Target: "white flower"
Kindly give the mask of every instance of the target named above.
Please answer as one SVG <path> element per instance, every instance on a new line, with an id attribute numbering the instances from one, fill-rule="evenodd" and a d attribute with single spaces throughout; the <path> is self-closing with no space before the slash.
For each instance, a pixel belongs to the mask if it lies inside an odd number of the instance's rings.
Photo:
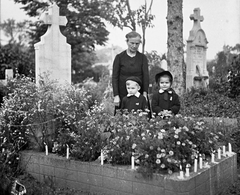
<path id="1" fill-rule="evenodd" d="M 159 160 L 158 158 L 156 161 L 156 164 L 160 164 L 161 162 L 160 158 Z"/>
<path id="2" fill-rule="evenodd" d="M 132 149 L 135 149 L 137 145 L 134 143 L 133 142 Z"/>

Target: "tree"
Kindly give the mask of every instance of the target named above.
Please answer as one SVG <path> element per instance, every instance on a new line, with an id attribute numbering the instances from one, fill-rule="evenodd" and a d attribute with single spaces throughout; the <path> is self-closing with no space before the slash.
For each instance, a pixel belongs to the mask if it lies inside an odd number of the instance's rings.
<path id="1" fill-rule="evenodd" d="M 17 22 L 13 19 L 8 19 L 1 24 L 0 25 L 1 29 L 3 30 L 4 34 L 8 39 L 8 44 L 12 44 L 25 45 L 27 44 L 27 41 L 25 40 L 29 40 L 29 39 L 26 28 L 27 29 L 28 29 L 29 21 L 27 20 L 22 21 L 24 22 Z"/>
<path id="2" fill-rule="evenodd" d="M 142 36 L 143 40 L 142 45 L 142 53 L 144 53 L 146 40 L 145 39 L 146 33 L 146 29 L 153 26 L 152 22 L 155 16 L 151 14 L 151 10 L 153 2 L 153 0 L 151 0 L 149 7 L 147 5 L 147 0 L 145 0 L 145 4 L 140 6 L 137 10 L 133 10 L 130 5 L 130 0 L 118 0 L 120 1 L 115 0 L 111 0 L 105 1 L 103 0 L 99 2 L 101 2 L 101 6 L 109 9 L 106 16 L 106 12 L 104 18 L 112 24 L 112 25 L 117 26 L 121 29 L 125 27 L 129 28 L 132 32 L 137 30 L 137 25 L 141 28 L 142 32 Z"/>
<path id="3" fill-rule="evenodd" d="M 183 39 L 183 19 L 182 6 L 183 0 L 168 0 L 168 9 L 167 18 L 168 34 L 168 38 L 167 43 L 168 49 L 167 58 L 169 69 L 172 73 L 174 77 L 174 88 L 179 95 L 183 94 L 185 90 L 186 82 L 186 77 L 185 79 L 186 71 L 186 66 L 184 63 L 184 53 L 183 46 L 184 48 Z"/>
<path id="4" fill-rule="evenodd" d="M 99 2 L 95 0 L 54 0 L 46 2 L 39 0 L 34 1 L 30 0 L 14 0 L 16 4 L 17 3 L 23 4 L 22 8 L 29 16 L 34 17 L 38 16 L 48 9 L 51 3 L 56 2 L 60 9 L 60 15 L 66 16 L 68 20 L 66 27 L 60 27 L 61 33 L 67 37 L 67 41 L 72 47 L 72 68 L 76 75 L 81 74 L 85 70 L 90 68 L 93 63 L 92 59 L 95 57 L 89 57 L 93 52 L 95 48 L 95 45 L 104 45 L 108 39 L 107 37 L 109 33 L 106 29 L 106 27 L 102 19 L 101 15 L 103 15 L 99 5 Z M 31 24 L 31 30 L 30 35 L 32 39 L 31 43 L 32 47 L 36 43 L 40 41 L 40 37 L 46 32 L 48 26 L 38 21 Z M 73 76 L 73 79 L 78 79 L 83 77 L 77 76 Z M 80 80 L 73 80 L 74 83 L 82 81 Z M 87 56 L 90 58 L 82 59 L 83 56 Z"/>
<path id="5" fill-rule="evenodd" d="M 5 77 L 5 69 L 13 69 L 14 73 L 18 72 L 19 74 L 23 74 L 30 77 L 34 77 L 35 70 L 34 65 L 34 52 L 28 47 L 27 46 L 27 41 L 25 40 L 29 40 L 29 37 L 27 31 L 29 25 L 29 21 L 26 20 L 22 22 L 17 22 L 13 19 L 9 19 L 5 21 L 0 25 L 7 39 L 8 39 L 7 44 L 3 45 L 1 45 L 0 50 L 0 78 L 4 79 Z"/>

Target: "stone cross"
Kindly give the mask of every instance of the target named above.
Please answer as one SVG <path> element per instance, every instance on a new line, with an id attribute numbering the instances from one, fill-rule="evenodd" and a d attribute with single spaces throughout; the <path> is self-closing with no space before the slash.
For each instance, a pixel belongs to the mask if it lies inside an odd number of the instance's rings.
<path id="1" fill-rule="evenodd" d="M 36 68 L 35 72 L 36 76 L 36 83 L 39 84 L 39 80 L 44 78 L 44 75 L 47 75 L 47 79 L 54 80 L 62 84 L 66 83 L 71 84 L 71 46 L 66 42 L 66 38 L 60 33 L 59 25 L 66 25 L 67 21 L 66 17 L 59 16 L 59 7 L 54 3 L 49 9 L 48 13 L 46 13 L 42 19 L 44 23 L 49 25 L 46 33 L 41 37 L 41 41 L 35 44 L 35 60 Z"/>
<path id="2" fill-rule="evenodd" d="M 191 20 L 194 20 L 194 24 L 193 29 L 197 29 L 201 28 L 201 26 L 200 21 L 201 23 L 204 19 L 203 16 L 200 16 L 200 8 L 195 8 L 194 10 L 194 14 L 191 14 L 190 17 Z"/>
<path id="3" fill-rule="evenodd" d="M 55 2 L 52 7 L 52 10 L 51 8 L 49 12 L 50 14 L 51 15 L 47 14 L 45 14 L 43 18 L 43 22 L 46 24 L 49 24 L 53 26 L 55 25 L 57 26 L 61 26 L 59 25 L 65 26 L 67 24 L 67 20 L 65 16 L 60 16 L 59 13 L 59 8 L 56 4 Z"/>

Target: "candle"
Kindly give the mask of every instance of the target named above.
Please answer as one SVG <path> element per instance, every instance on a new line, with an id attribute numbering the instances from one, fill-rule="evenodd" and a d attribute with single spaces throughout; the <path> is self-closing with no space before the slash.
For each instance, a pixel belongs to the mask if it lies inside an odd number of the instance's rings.
<path id="1" fill-rule="evenodd" d="M 135 162 L 134 153 L 131 158 L 131 169 L 135 169 Z"/>
<path id="2" fill-rule="evenodd" d="M 199 154 L 199 168 L 202 169 L 203 165 L 203 160 L 201 154 Z"/>
<path id="3" fill-rule="evenodd" d="M 227 147 L 223 146 L 223 155 L 225 158 L 226 154 L 226 148 Z"/>
<path id="4" fill-rule="evenodd" d="M 212 153 L 211 154 L 211 162 L 214 163 L 215 161 L 215 156 L 214 152 Z"/>
<path id="5" fill-rule="evenodd" d="M 101 165 L 105 164 L 104 163 L 104 159 L 103 152 L 101 149 L 100 159 L 101 157 Z"/>
<path id="6" fill-rule="evenodd" d="M 195 174 L 197 171 L 197 163 L 198 163 L 196 158 L 195 157 L 194 164 L 194 170 Z"/>
<path id="7" fill-rule="evenodd" d="M 232 153 L 232 147 L 231 143 L 228 143 L 228 149 L 229 153 Z"/>
<path id="8" fill-rule="evenodd" d="M 68 144 L 66 144 L 67 148 L 66 157 L 68 160 L 69 156 L 69 148 Z"/>
<path id="9" fill-rule="evenodd" d="M 190 176 L 189 168 L 190 166 L 188 163 L 186 166 L 186 171 L 185 176 L 188 177 Z"/>
<path id="10" fill-rule="evenodd" d="M 45 148 L 45 152 L 47 156 L 48 154 L 48 147 L 46 143 L 44 141 Z"/>
<path id="11" fill-rule="evenodd" d="M 218 159 L 221 159 L 221 149 L 219 147 L 218 152 Z"/>
<path id="12" fill-rule="evenodd" d="M 184 177 L 184 175 L 181 164 L 180 166 L 180 173 L 179 178 L 183 179 Z"/>

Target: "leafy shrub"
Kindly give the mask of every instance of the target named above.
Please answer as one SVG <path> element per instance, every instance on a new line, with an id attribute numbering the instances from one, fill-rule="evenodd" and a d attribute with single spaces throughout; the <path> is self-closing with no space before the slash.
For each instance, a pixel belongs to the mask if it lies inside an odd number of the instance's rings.
<path id="1" fill-rule="evenodd" d="M 224 95 L 211 90 L 205 90 L 202 89 L 198 90 L 193 90 L 183 95 L 181 99 L 181 108 L 180 113 L 184 115 L 185 116 L 191 116 L 193 115 L 197 117 L 216 117 L 235 118 L 239 116 L 240 112 L 240 103 L 238 99 L 233 99 L 228 97 Z"/>
<path id="2" fill-rule="evenodd" d="M 66 155 L 66 145 L 69 145 L 71 157 L 78 160 L 87 161 L 92 161 L 96 160 L 99 156 L 102 148 L 104 147 L 104 143 L 107 137 L 105 137 L 104 132 L 106 132 L 110 122 L 109 120 L 110 116 L 106 113 L 103 112 L 103 108 L 100 104 L 99 106 L 95 106 L 90 109 L 86 112 L 86 116 L 83 117 L 75 123 L 72 124 L 76 127 L 73 129 L 67 128 L 63 128 L 59 131 L 58 136 L 56 140 L 57 141 L 57 145 L 55 149 L 56 153 L 62 155 Z"/>
<path id="3" fill-rule="evenodd" d="M 126 164 L 130 165 L 132 155 L 134 154 L 136 162 L 139 166 L 139 171 L 145 175 L 150 175 L 155 172 L 168 173 L 172 173 L 179 170 L 180 165 L 185 168 L 187 164 L 193 165 L 193 160 L 198 157 L 198 154 L 202 154 L 206 158 L 219 147 L 219 142 L 221 142 L 222 134 L 218 132 L 212 132 L 208 124 L 201 120 L 179 115 L 172 117 L 161 115 L 151 119 L 152 120 L 147 120 L 146 113 L 137 112 L 135 113 L 130 113 L 119 115 L 111 120 L 110 129 L 111 134 L 107 145 L 104 149 L 107 161 L 113 164 Z"/>
<path id="4" fill-rule="evenodd" d="M 240 84 L 240 55 L 239 55 L 235 57 L 234 58 L 234 59 L 231 65 L 229 73 L 230 73 L 228 77 L 230 85 L 230 91 L 231 97 L 235 98 L 239 96 L 240 94 L 240 86 L 239 88 Z"/>

